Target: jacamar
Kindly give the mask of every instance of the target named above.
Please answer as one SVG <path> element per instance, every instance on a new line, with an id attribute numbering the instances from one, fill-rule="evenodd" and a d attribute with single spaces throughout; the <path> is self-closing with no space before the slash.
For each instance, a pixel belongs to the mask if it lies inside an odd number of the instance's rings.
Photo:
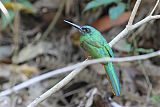
<path id="1" fill-rule="evenodd" d="M 80 26 L 71 22 L 65 20 L 63 20 L 67 23 L 78 29 L 81 34 L 80 39 L 80 44 L 83 49 L 93 58 L 111 57 L 115 57 L 114 56 L 113 52 L 111 48 L 105 39 L 99 31 L 93 27 L 87 25 L 83 26 Z M 105 62 L 107 63 L 102 63 L 102 64 L 104 67 L 105 68 L 108 79 L 111 85 L 112 90 L 114 94 L 114 95 L 119 96 L 120 96 L 120 83 L 116 72 L 114 68 L 114 66 L 112 62 Z"/>

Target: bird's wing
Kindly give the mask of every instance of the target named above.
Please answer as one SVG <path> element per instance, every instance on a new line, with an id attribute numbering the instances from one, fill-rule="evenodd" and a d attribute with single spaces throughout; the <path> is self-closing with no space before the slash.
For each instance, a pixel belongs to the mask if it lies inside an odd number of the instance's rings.
<path id="1" fill-rule="evenodd" d="M 84 43 L 91 45 L 97 48 L 103 48 L 103 45 L 99 42 L 91 40 L 86 40 L 88 41 L 84 41 Z"/>
<path id="2" fill-rule="evenodd" d="M 100 42 L 95 41 L 91 40 L 86 40 L 88 41 L 84 41 L 84 42 L 93 46 L 97 48 L 103 48 L 104 52 L 105 50 L 107 54 L 108 53 L 110 56 L 110 57 L 114 57 L 113 51 L 112 50 L 110 46 L 105 42 L 104 41 Z M 84 45 L 86 44 L 83 44 L 82 46 L 84 48 L 85 50 L 86 46 L 83 46 Z"/>
<path id="3" fill-rule="evenodd" d="M 114 54 L 110 46 L 108 45 L 110 44 L 106 44 L 104 45 L 106 49 L 112 58 L 113 56 L 114 58 Z"/>

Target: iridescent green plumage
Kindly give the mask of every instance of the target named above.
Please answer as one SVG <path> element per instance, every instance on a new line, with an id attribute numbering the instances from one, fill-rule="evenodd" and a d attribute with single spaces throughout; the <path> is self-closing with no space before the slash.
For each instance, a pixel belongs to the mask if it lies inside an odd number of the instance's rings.
<path id="1" fill-rule="evenodd" d="M 96 58 L 109 57 L 114 57 L 114 55 L 112 51 L 112 50 L 103 36 L 102 36 L 100 32 L 94 28 L 90 26 L 79 26 L 70 22 L 66 21 L 64 22 L 66 22 L 77 28 L 78 28 L 81 33 L 80 39 L 81 47 L 88 53 L 89 53 L 92 58 Z M 108 62 L 103 64 L 105 69 L 107 73 L 107 76 L 110 82 L 111 86 L 113 90 L 113 93 L 117 96 L 121 95 L 120 94 L 120 85 L 118 77 L 113 65 L 112 62 Z"/>

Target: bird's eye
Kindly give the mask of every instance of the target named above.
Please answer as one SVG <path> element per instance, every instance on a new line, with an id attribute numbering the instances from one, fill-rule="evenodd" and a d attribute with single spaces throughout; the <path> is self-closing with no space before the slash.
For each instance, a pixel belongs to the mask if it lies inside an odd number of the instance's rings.
<path id="1" fill-rule="evenodd" d="M 82 28 L 83 32 L 90 33 L 92 31 L 88 28 Z"/>

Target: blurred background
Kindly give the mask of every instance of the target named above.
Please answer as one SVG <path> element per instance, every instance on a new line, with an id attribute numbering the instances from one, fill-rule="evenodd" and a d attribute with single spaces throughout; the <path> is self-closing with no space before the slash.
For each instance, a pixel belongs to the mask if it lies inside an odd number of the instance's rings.
<path id="1" fill-rule="evenodd" d="M 79 39 L 80 35 L 78 31 L 67 24 L 62 20 L 68 20 L 79 25 L 90 25 L 98 29 L 106 39 L 109 42 L 120 32 L 124 29 L 126 25 L 136 0 L 1 0 L 0 10 L 1 8 L 0 17 L 0 90 L 2 91 L 35 77 L 66 66 L 85 60 L 86 56 L 80 46 Z M 67 85 L 55 94 L 40 104 L 38 107 L 115 107 L 119 107 L 123 106 L 132 107 L 158 107 L 160 104 L 160 56 L 142 61 L 128 62 L 114 63 L 115 67 L 120 79 L 122 92 L 120 97 L 113 97 L 109 84 L 102 66 L 98 64 L 92 65 L 86 68 Z M 122 39 L 112 47 L 116 57 L 121 57 L 146 54 L 160 49 L 160 20 L 154 20 L 143 25 L 129 34 L 128 36 Z M 2 97 L 0 97 L 0 107 L 24 107 L 65 77 L 69 73 L 60 73 L 62 74 L 44 80 L 10 95 Z M 156 0 L 142 0 L 142 1 L 134 22 L 135 23 L 146 17 L 151 11 L 156 3 Z M 160 14 L 160 6 L 159 4 L 154 14 Z M 7 10 L 7 11 L 3 9 L 3 5 Z"/>

